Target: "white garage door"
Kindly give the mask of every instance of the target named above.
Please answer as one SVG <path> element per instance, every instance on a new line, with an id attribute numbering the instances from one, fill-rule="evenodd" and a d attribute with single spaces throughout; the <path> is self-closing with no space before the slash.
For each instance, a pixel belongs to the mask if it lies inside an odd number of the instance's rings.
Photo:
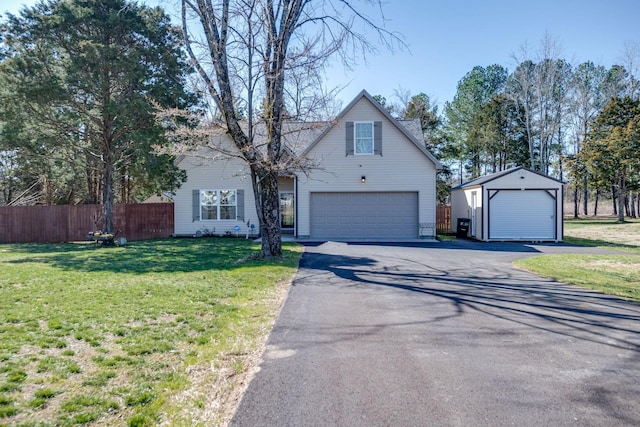
<path id="1" fill-rule="evenodd" d="M 414 192 L 398 192 L 352 193 L 311 193 L 311 237 L 317 239 L 409 239 L 418 237 L 418 194 Z"/>
<path id="2" fill-rule="evenodd" d="M 556 240 L 556 202 L 553 195 L 545 190 L 499 190 L 489 201 L 489 240 Z"/>

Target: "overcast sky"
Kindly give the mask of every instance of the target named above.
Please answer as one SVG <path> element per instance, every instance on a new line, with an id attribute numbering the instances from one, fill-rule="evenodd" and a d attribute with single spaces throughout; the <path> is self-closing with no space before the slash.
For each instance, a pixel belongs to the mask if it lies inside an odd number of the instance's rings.
<path id="1" fill-rule="evenodd" d="M 589 60 L 608 67 L 615 63 L 621 63 L 625 42 L 640 44 L 640 0 L 483 0 L 394 0 L 385 2 L 386 29 L 401 33 L 410 49 L 393 53 L 385 51 L 350 71 L 337 64 L 327 74 L 327 86 L 346 86 L 339 95 L 345 104 L 364 88 L 373 95 L 382 95 L 392 101 L 395 89 L 409 90 L 413 95 L 424 91 L 440 104 L 453 99 L 458 81 L 476 65 L 485 66 L 498 63 L 512 70 L 515 65 L 513 54 L 519 54 L 523 45 L 527 43 L 534 54 L 546 32 L 560 43 L 562 57 L 575 64 Z M 0 0 L 0 11 L 18 12 L 22 4 L 34 4 L 35 0 Z M 147 0 L 142 3 L 163 5 L 168 9 L 175 7 L 175 0 Z"/>

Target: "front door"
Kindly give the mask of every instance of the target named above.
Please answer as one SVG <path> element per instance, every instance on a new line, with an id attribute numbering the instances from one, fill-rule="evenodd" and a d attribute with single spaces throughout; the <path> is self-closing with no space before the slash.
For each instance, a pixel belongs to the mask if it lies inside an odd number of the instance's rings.
<path id="1" fill-rule="evenodd" d="M 294 192 L 280 192 L 280 224 L 282 229 L 292 230 L 294 228 L 295 214 Z"/>

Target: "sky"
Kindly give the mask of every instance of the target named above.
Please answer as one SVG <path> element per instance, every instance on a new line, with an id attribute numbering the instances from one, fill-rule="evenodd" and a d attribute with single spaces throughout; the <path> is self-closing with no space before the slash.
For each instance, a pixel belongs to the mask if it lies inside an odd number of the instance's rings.
<path id="1" fill-rule="evenodd" d="M 640 0 L 382 0 L 386 29 L 400 33 L 409 49 L 393 51 L 381 50 L 378 55 L 359 60 L 359 64 L 351 71 L 336 62 L 327 72 L 327 87 L 342 87 L 338 95 L 344 106 L 364 88 L 372 95 L 381 95 L 393 103 L 395 92 L 425 93 L 440 106 L 453 99 L 459 80 L 474 67 L 499 64 L 512 71 L 517 63 L 513 56 L 522 57 L 522 46 L 527 46 L 533 60 L 546 33 L 560 46 L 560 57 L 574 64 L 589 61 L 606 67 L 623 62 L 624 42 L 640 45 Z M 23 4 L 33 5 L 36 0 L 0 0 L 0 12 L 18 13 Z M 146 0 L 141 3 L 160 4 L 168 9 L 175 6 L 176 0 Z"/>

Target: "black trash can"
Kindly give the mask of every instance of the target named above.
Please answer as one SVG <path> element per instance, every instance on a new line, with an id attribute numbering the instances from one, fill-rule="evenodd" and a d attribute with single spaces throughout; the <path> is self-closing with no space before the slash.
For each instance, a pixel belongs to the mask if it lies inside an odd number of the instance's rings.
<path id="1" fill-rule="evenodd" d="M 459 238 L 467 238 L 468 236 L 470 225 L 470 219 L 468 218 L 458 218 L 457 221 L 457 228 L 456 237 Z"/>

